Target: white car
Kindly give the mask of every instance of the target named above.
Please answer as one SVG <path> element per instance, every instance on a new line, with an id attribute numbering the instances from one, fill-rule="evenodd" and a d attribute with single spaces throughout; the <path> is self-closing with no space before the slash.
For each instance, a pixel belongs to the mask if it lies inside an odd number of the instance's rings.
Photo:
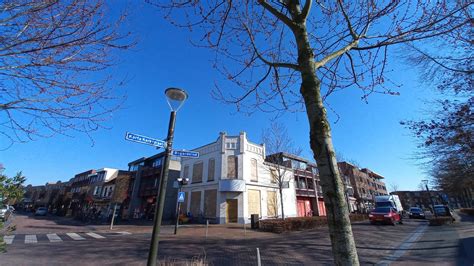
<path id="1" fill-rule="evenodd" d="M 5 221 L 8 220 L 8 219 L 12 212 L 8 206 L 6 205 L 4 205 L 0 204 L 0 219 L 1 221 Z"/>
<path id="2" fill-rule="evenodd" d="M 36 216 L 46 216 L 48 211 L 47 212 L 47 208 L 45 207 L 40 207 L 36 210 L 35 215 Z"/>

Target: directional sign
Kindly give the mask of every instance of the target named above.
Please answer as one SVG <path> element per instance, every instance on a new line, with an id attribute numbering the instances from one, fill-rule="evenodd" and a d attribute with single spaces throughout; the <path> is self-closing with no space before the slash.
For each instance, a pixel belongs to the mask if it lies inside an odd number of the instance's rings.
<path id="1" fill-rule="evenodd" d="M 163 148 L 166 146 L 166 142 L 165 141 L 152 138 L 149 137 L 136 134 L 127 132 L 124 139 L 135 142 L 149 145 L 157 147 Z"/>
<path id="2" fill-rule="evenodd" d="M 173 150 L 172 153 L 173 156 L 183 157 L 194 158 L 199 158 L 199 152 L 187 151 Z"/>
<path id="3" fill-rule="evenodd" d="M 179 192 L 178 195 L 178 202 L 179 202 L 181 203 L 185 201 L 185 192 Z"/>

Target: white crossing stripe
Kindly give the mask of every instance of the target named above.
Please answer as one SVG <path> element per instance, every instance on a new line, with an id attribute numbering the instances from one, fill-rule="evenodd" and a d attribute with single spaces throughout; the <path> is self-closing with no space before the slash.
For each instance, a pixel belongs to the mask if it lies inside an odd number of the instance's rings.
<path id="1" fill-rule="evenodd" d="M 106 238 L 98 234 L 91 232 L 89 233 L 85 233 L 88 235 L 94 238 L 98 239 L 102 239 Z"/>
<path id="2" fill-rule="evenodd" d="M 37 239 L 36 235 L 25 235 L 25 244 L 37 243 L 38 242 Z"/>
<path id="3" fill-rule="evenodd" d="M 47 236 L 50 242 L 62 242 L 62 240 L 57 234 L 53 233 L 54 234 L 47 234 Z"/>
<path id="4" fill-rule="evenodd" d="M 74 240 L 84 240 L 86 239 L 82 237 L 76 233 L 65 233 Z"/>
<path id="5" fill-rule="evenodd" d="M 15 235 L 8 235 L 4 236 L 4 242 L 7 244 L 12 244 L 13 241 L 15 237 Z"/>

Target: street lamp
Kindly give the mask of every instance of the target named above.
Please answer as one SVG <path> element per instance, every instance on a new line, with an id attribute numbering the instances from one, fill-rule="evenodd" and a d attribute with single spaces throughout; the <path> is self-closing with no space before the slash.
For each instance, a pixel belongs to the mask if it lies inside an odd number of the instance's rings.
<path id="1" fill-rule="evenodd" d="M 177 233 L 177 232 L 179 221 L 180 206 L 179 195 L 181 191 L 183 185 L 185 185 L 189 182 L 189 178 L 185 178 L 179 177 L 177 179 L 178 187 L 178 191 L 176 205 L 176 220 L 174 232 L 175 236 Z"/>
<path id="2" fill-rule="evenodd" d="M 432 199 L 430 191 L 428 187 L 428 182 L 430 181 L 426 180 L 421 180 L 425 185 L 429 198 L 431 203 L 434 216 L 437 217 L 436 211 L 435 211 L 433 199 Z"/>
<path id="3" fill-rule="evenodd" d="M 159 242 L 159 236 L 163 212 L 168 176 L 170 159 L 172 151 L 172 144 L 173 142 L 176 113 L 188 98 L 188 94 L 184 90 L 177 88 L 167 88 L 165 92 L 168 104 L 171 110 L 168 129 L 167 142 L 165 153 L 165 161 L 163 166 L 160 180 L 159 193 L 157 196 L 158 204 L 156 204 L 153 230 L 147 264 L 149 266 L 155 266 L 157 262 L 157 257 Z"/>

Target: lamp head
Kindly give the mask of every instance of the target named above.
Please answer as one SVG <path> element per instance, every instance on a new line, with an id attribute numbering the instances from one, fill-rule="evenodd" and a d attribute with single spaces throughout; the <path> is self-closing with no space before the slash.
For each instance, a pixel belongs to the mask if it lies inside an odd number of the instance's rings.
<path id="1" fill-rule="evenodd" d="M 169 88 L 165 90 L 165 94 L 167 98 L 167 101 L 172 111 L 178 111 L 187 99 L 188 98 L 188 94 L 184 90 L 177 88 Z"/>

